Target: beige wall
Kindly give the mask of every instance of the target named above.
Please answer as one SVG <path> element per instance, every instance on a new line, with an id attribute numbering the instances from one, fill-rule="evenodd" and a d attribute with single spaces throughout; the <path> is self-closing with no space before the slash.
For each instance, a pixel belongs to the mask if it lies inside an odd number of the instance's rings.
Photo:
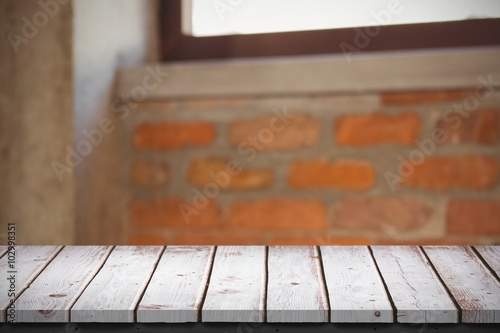
<path id="1" fill-rule="evenodd" d="M 114 92 L 115 73 L 119 67 L 136 65 L 153 59 L 150 54 L 154 37 L 151 31 L 153 1 L 129 0 L 74 0 L 74 54 L 75 64 L 74 68 L 75 100 L 74 143 L 77 150 L 80 144 L 83 153 L 83 147 L 90 142 L 90 153 L 86 156 L 82 156 L 82 160 L 75 170 L 77 239 L 78 244 L 118 244 L 122 242 L 122 229 L 128 192 L 124 172 L 124 141 L 122 121 L 112 110 L 117 101 Z M 86 137 L 85 132 L 95 134 L 93 143 Z M 109 122 L 104 131 L 101 127 L 102 122 Z"/>
<path id="2" fill-rule="evenodd" d="M 74 185 L 72 177 L 66 177 L 62 182 L 58 179 L 51 166 L 54 161 L 64 162 L 67 147 L 72 141 L 73 96 L 72 79 L 72 5 L 63 4 L 48 9 L 51 15 L 46 14 L 37 1 L 0 0 L 0 7 L 0 206 L 0 243 L 4 245 L 8 222 L 15 222 L 17 227 L 17 244 L 72 244 L 74 240 L 74 206 L 73 193 Z M 31 31 L 28 26 L 34 22 L 38 24 Z"/>

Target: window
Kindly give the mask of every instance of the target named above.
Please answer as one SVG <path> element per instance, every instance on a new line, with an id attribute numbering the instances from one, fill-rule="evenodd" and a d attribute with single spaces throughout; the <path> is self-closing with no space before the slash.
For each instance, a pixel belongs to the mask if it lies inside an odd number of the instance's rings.
<path id="1" fill-rule="evenodd" d="M 447 0 L 351 0 L 347 1 L 317 0 L 207 0 L 183 0 L 182 6 L 183 16 L 191 19 L 185 23 L 183 32 L 198 37 L 225 35 L 250 34 L 331 29 L 362 27 L 368 26 L 457 21 L 473 19 L 496 18 L 500 17 L 500 5 L 497 0 L 477 0 L 473 1 Z"/>
<path id="2" fill-rule="evenodd" d="M 351 55 L 364 52 L 411 49 L 500 45 L 500 2 L 496 0 L 353 0 L 346 1 L 322 0 L 163 0 L 161 7 L 162 57 L 164 61 L 226 58 L 340 53 Z"/>

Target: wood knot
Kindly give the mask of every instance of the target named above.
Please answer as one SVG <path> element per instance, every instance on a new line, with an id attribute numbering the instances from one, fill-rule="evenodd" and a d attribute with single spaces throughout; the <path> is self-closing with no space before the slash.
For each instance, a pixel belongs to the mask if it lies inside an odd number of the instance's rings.
<path id="1" fill-rule="evenodd" d="M 52 314 L 54 312 L 51 310 L 38 310 L 39 314 L 40 313 L 46 317 Z"/>

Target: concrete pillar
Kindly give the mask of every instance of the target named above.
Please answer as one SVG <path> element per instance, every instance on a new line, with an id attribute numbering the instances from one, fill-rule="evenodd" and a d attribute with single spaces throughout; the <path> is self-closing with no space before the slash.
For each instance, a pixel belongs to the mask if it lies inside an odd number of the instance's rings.
<path id="1" fill-rule="evenodd" d="M 67 152 L 73 141 L 73 109 L 72 48 L 73 18 L 71 1 L 0 0 L 0 244 L 5 244 L 8 223 L 16 223 L 17 244 L 71 244 L 75 242 L 74 187 L 73 174 L 65 161 Z M 67 167 L 64 177 L 58 177 L 54 170 L 55 162 Z"/>

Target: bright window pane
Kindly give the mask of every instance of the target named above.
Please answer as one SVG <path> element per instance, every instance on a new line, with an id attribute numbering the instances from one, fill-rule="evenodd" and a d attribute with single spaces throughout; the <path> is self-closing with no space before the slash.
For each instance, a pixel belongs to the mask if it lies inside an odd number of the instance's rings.
<path id="1" fill-rule="evenodd" d="M 389 25 L 434 22 L 455 21 L 471 19 L 500 17 L 500 0 L 342 0 L 192 0 L 184 0 L 192 2 L 183 9 L 191 7 L 191 34 L 198 37 L 209 36 L 243 34 L 252 34 L 276 32 L 314 30 L 370 26 L 377 25 Z"/>

